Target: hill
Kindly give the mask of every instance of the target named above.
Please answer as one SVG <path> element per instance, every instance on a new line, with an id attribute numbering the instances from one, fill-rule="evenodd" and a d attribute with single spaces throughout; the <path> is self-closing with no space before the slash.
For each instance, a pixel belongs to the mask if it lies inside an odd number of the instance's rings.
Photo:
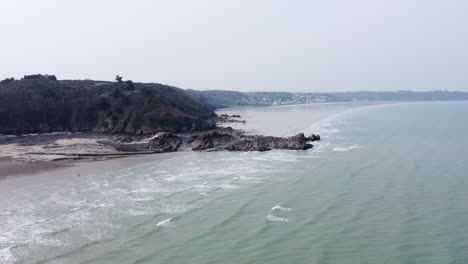
<path id="1" fill-rule="evenodd" d="M 6 79 L 0 83 L 0 134 L 17 134 L 60 131 L 92 131 L 113 133 L 146 134 L 161 131 L 184 131 L 201 130 L 213 127 L 213 122 L 208 120 L 216 116 L 212 107 L 202 102 L 199 98 L 181 89 L 165 85 L 152 83 L 114 82 L 101 82 L 89 80 L 57 80 L 55 76 L 43 75 L 30 75 L 20 80 Z"/>
<path id="2" fill-rule="evenodd" d="M 260 106 L 281 105 L 296 104 L 330 102 L 372 101 L 445 101 L 468 100 L 468 92 L 436 91 L 421 92 L 405 91 L 374 92 L 366 91 L 331 93 L 301 93 L 279 92 L 241 92 L 213 90 L 207 91 L 193 91 L 189 91 L 198 96 L 199 100 L 216 108 L 235 106 Z"/>

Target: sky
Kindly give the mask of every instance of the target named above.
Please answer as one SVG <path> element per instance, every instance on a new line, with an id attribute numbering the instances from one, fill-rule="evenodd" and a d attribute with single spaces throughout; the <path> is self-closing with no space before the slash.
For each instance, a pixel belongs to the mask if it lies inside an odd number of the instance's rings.
<path id="1" fill-rule="evenodd" d="M 177 0 L 74 0 L 6 0 L 0 3 L 0 78 L 12 77 L 19 78 L 26 74 L 54 74 L 60 79 L 80 79 L 113 80 L 117 74 L 137 82 L 158 82 L 187 89 L 212 90 L 316 92 L 414 90 L 451 90 L 468 91 L 468 0 L 302 0 L 191 0 L 187 1 Z"/>

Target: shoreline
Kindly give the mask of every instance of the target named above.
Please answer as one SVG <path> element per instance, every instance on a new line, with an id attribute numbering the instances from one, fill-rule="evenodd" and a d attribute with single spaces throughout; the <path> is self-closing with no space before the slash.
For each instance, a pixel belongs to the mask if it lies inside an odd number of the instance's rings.
<path id="1" fill-rule="evenodd" d="M 19 161 L 16 160 L 11 157 L 0 157 L 0 180 L 8 178 L 13 176 L 17 176 L 33 174 L 54 170 L 71 167 L 74 166 L 74 161 L 33 161 L 29 162 Z"/>
<path id="2" fill-rule="evenodd" d="M 316 103 L 304 104 L 250 107 L 223 108 L 215 111 L 218 115 L 225 114 L 230 115 L 234 113 L 241 115 L 241 119 L 246 120 L 246 124 L 240 123 L 233 123 L 228 125 L 236 129 L 244 130 L 248 134 L 253 135 L 258 134 L 283 137 L 293 135 L 301 132 L 296 128 L 298 123 L 303 123 L 308 125 L 303 129 L 307 129 L 307 133 L 311 132 L 310 128 L 315 127 L 324 121 L 350 110 L 376 105 L 388 104 L 390 102 L 326 102 L 322 103 Z M 273 118 L 269 113 L 273 110 L 277 115 Z M 283 120 L 283 123 L 275 125 L 277 119 Z M 308 110 L 306 114 L 303 110 Z M 224 126 L 227 124 L 220 124 Z"/>
<path id="3" fill-rule="evenodd" d="M 69 166 L 77 162 L 87 162 L 153 154 L 190 151 L 202 152 L 221 151 L 267 151 L 275 149 L 305 150 L 314 147 L 310 142 L 321 140 L 318 135 L 312 135 L 308 137 L 301 133 L 291 137 L 279 137 L 246 135 L 243 131 L 230 128 L 218 127 L 218 128 L 206 131 L 178 133 L 160 132 L 153 135 L 142 136 L 126 135 L 116 135 L 100 133 L 56 133 L 40 134 L 10 137 L 4 137 L 0 139 L 0 179 L 16 175 L 26 175 Z"/>
<path id="4" fill-rule="evenodd" d="M 6 136 L 0 139 L 0 180 L 13 176 L 31 175 L 59 169 L 72 167 L 79 163 L 84 163 L 114 159 L 122 159 L 132 156 L 166 153 L 171 151 L 159 151 L 155 150 L 147 151 L 135 151 L 131 144 L 120 144 L 118 148 L 115 147 L 115 141 L 125 141 L 132 137 L 132 142 L 138 144 L 147 144 L 152 137 L 146 136 L 134 136 L 114 134 L 90 133 L 76 133 L 56 132 L 54 133 L 29 135 L 21 136 Z M 307 118 L 307 127 L 303 128 L 310 131 L 319 124 L 348 111 L 371 106 L 382 105 L 382 103 L 375 103 L 369 104 L 346 102 L 344 103 L 322 103 L 295 105 L 287 105 L 260 107 L 238 108 L 226 108 L 216 112 L 220 115 L 228 112 L 242 115 L 239 120 L 247 120 L 246 124 L 239 122 L 225 122 L 218 128 L 221 132 L 228 126 L 235 127 L 234 133 L 240 133 L 248 137 L 266 137 L 261 135 L 270 135 L 261 122 L 257 122 L 261 112 L 270 109 L 289 109 L 317 107 L 319 112 L 317 117 Z M 275 136 L 284 137 L 295 134 L 285 130 L 281 124 L 278 129 L 283 131 Z M 332 106 L 332 111 L 324 112 L 319 109 L 324 106 Z M 218 151 L 223 149 L 206 148 L 194 151 Z M 201 134 L 205 132 L 193 132 L 181 133 L 188 135 Z M 273 124 L 275 120 L 264 120 L 269 125 Z M 255 131 L 247 131 L 245 127 L 254 127 Z M 176 150 L 176 152 L 187 151 L 192 149 Z M 344 106 L 335 110 L 333 106 Z M 253 112 L 244 117 L 245 112 Z M 292 121 L 301 122 L 300 118 Z M 166 142 L 164 146 L 171 145 Z M 253 114 L 255 118 L 251 118 Z"/>

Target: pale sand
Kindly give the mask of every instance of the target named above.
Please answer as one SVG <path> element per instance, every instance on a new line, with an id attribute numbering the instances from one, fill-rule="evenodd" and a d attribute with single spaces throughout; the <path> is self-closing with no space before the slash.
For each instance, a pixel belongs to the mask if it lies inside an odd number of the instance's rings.
<path id="1" fill-rule="evenodd" d="M 220 109 L 215 112 L 220 115 L 223 114 L 231 115 L 236 114 L 242 117 L 235 120 L 245 120 L 247 123 L 224 123 L 218 125 L 228 127 L 243 130 L 249 134 L 258 134 L 272 136 L 290 136 L 307 131 L 300 130 L 298 124 L 316 124 L 333 116 L 344 112 L 350 109 L 359 107 L 368 106 L 374 104 L 382 104 L 378 102 L 338 102 L 334 103 L 322 103 L 306 104 L 257 107 L 239 107 Z"/>
<path id="2" fill-rule="evenodd" d="M 99 143 L 99 139 L 82 137 L 78 135 L 76 137 L 57 139 L 41 142 L 37 142 L 33 139 L 28 145 L 12 144 L 0 144 L 0 177 L 24 174 L 32 174 L 49 170 L 71 166 L 78 160 L 85 161 L 105 160 L 115 156 L 111 155 L 131 155 L 131 153 L 126 154 L 116 150 L 111 146 Z M 377 103 L 370 103 L 363 102 L 359 103 L 322 103 L 307 105 L 298 105 L 263 107 L 252 107 L 224 109 L 217 111 L 218 114 L 240 114 L 242 117 L 238 120 L 246 120 L 247 124 L 237 123 L 231 123 L 221 124 L 224 126 L 231 126 L 237 129 L 242 129 L 253 134 L 258 134 L 278 136 L 290 136 L 304 131 L 296 131 L 297 123 L 302 123 L 309 124 L 320 121 L 334 115 L 352 108 L 364 106 Z M 96 154 L 101 157 L 86 157 L 78 156 L 81 154 Z M 142 143 L 146 142 L 151 138 L 146 138 L 137 143 Z M 276 112 L 272 119 L 271 111 Z M 283 119 L 282 123 L 276 122 Z M 304 113 L 304 109 L 310 110 Z M 73 154 L 79 154 L 74 157 Z"/>
<path id="3" fill-rule="evenodd" d="M 69 138 L 50 141 L 44 141 L 38 140 L 37 144 L 31 144 L 23 145 L 15 143 L 11 144 L 0 144 L 0 177 L 28 174 L 54 169 L 71 166 L 77 160 L 85 161 L 88 160 L 100 160 L 107 159 L 106 155 L 113 155 L 121 153 L 110 146 L 98 143 L 98 139 L 92 138 L 78 138 Z M 104 155 L 101 157 L 90 157 L 86 158 L 72 155 L 91 154 Z M 32 141 L 35 141 L 34 135 L 30 135 Z"/>

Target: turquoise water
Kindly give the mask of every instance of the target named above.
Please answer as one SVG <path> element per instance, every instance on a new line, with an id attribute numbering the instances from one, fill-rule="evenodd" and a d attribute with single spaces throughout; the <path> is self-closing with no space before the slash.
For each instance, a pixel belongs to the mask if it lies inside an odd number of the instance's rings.
<path id="1" fill-rule="evenodd" d="M 468 103 L 419 103 L 382 105 L 351 109 L 319 123 L 306 123 L 306 114 L 296 127 L 308 133 L 319 131 L 323 139 L 313 150 L 236 153 L 176 153 L 83 164 L 75 168 L 38 175 L 12 178 L 0 182 L 0 258 L 0 263 L 336 263 L 468 263 Z M 81 177 L 76 177 L 76 171 L 81 171 Z"/>

